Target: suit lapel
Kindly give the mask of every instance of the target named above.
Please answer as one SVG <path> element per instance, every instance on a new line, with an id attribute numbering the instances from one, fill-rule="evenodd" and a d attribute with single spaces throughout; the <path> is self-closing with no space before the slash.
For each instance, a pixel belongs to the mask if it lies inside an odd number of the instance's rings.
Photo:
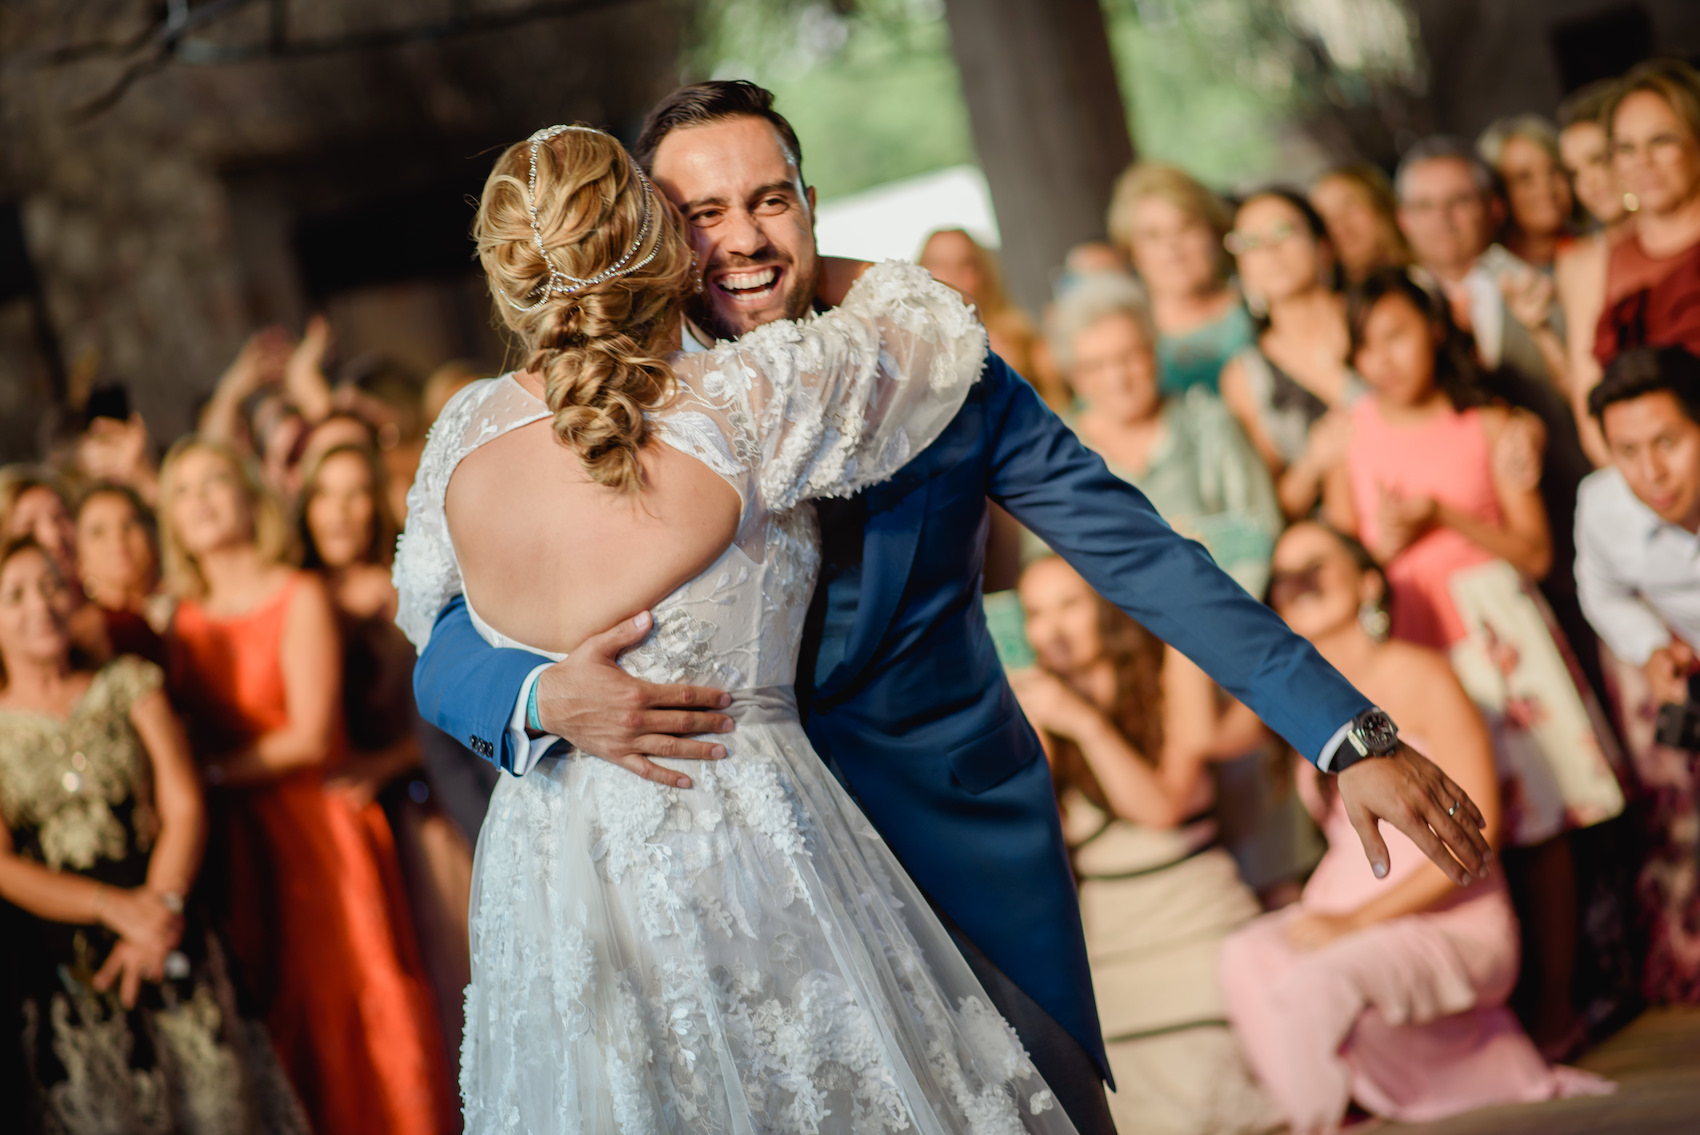
<path id="1" fill-rule="evenodd" d="M 931 481 L 919 467 L 924 459 L 905 467 L 903 481 L 920 472 L 919 481 L 891 508 L 882 508 L 879 496 L 903 490 L 897 483 L 874 487 L 870 492 L 870 523 L 865 531 L 862 566 L 862 589 L 857 615 L 846 643 L 844 655 L 823 684 L 821 693 L 830 693 L 863 668 L 885 634 L 905 590 L 926 517 Z"/>

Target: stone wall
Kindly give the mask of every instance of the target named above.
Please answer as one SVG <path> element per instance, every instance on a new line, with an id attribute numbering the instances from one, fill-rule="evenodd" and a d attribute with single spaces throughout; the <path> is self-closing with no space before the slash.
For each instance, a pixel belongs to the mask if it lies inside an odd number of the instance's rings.
<path id="1" fill-rule="evenodd" d="M 310 308 L 374 311 L 379 315 L 338 321 L 343 357 L 382 347 L 384 307 L 356 293 L 420 296 L 398 321 L 438 331 L 435 352 L 500 354 L 466 278 L 472 271 L 468 194 L 476 194 L 496 148 L 553 121 L 588 120 L 630 137 L 648 106 L 676 83 L 685 0 L 265 0 L 163 4 L 139 0 L 7 0 L 0 20 L 0 203 L 16 207 L 57 359 L 44 359 L 27 296 L 0 305 L 0 381 L 77 400 L 79 378 L 123 378 L 158 438 L 177 435 L 247 334 L 270 321 L 298 328 Z M 50 406 L 0 391 L 0 460 L 14 460 Z M 165 47 L 160 38 L 170 11 L 188 12 L 192 27 Z M 315 253 L 304 272 L 304 241 Z"/>
<path id="2" fill-rule="evenodd" d="M 1437 0 L 1408 0 L 1420 21 L 1421 34 L 1430 69 L 1429 109 L 1439 129 L 1473 138 L 1497 117 L 1531 110 L 1550 115 L 1561 98 L 1593 67 L 1612 69 L 1634 59 L 1637 46 L 1644 53 L 1692 57 L 1700 52 L 1700 3 L 1690 0 Z"/>

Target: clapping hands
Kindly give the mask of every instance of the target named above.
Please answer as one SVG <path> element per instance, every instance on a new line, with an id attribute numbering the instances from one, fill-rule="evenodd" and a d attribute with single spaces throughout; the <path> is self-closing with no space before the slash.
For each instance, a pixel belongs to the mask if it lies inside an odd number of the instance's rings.
<path id="1" fill-rule="evenodd" d="M 1438 522 L 1439 506 L 1432 497 L 1407 495 L 1399 490 L 1381 486 L 1378 491 L 1377 518 L 1378 537 L 1373 551 L 1377 559 L 1385 563 L 1409 547 Z"/>

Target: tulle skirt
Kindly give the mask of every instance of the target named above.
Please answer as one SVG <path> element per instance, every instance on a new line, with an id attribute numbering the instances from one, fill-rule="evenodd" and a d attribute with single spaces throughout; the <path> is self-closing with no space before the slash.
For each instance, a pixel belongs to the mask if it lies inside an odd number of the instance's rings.
<path id="1" fill-rule="evenodd" d="M 804 1132 L 861 1135 L 891 1131 L 985 1135 L 1075 1131 L 920 893 L 878 834 L 816 756 L 795 717 L 767 722 L 740 721 L 721 763 L 676 762 L 696 782 L 692 790 L 664 789 L 594 757 L 548 758 L 523 778 L 504 777 L 495 791 L 477 848 L 471 913 L 472 981 L 468 991 L 460 1078 L 468 1133 Z"/>

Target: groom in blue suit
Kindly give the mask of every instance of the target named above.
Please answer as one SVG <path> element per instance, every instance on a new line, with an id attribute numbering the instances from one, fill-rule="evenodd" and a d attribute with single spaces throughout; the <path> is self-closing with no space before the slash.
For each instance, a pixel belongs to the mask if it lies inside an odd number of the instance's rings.
<path id="1" fill-rule="evenodd" d="M 1045 540 L 1112 602 L 1191 658 L 1320 767 L 1344 766 L 1370 702 L 1216 566 L 1200 545 L 1174 534 L 1140 492 L 1114 476 L 995 354 L 949 428 L 895 477 L 849 500 L 822 504 L 823 561 L 796 681 L 808 735 L 931 901 L 1079 1130 L 1113 1133 L 1102 1087 L 1108 1075 L 1074 886 L 1046 760 L 1004 677 L 979 601 L 990 497 Z M 693 308 L 686 349 L 810 310 L 816 279 L 812 191 L 802 184 L 798 141 L 765 90 L 739 81 L 683 87 L 652 112 L 634 153 L 690 224 L 706 289 Z M 628 677 L 613 664 L 619 650 L 640 640 L 649 625 L 642 615 L 598 637 L 562 663 L 483 642 L 458 598 L 445 609 L 414 672 L 422 715 L 491 761 L 516 774 L 565 743 L 671 785 L 681 779 L 649 758 L 722 756 L 711 735 L 731 728 L 722 691 L 653 686 Z M 1373 862 L 1384 872 L 1387 852 L 1374 828 L 1378 815 L 1406 831 L 1457 880 L 1485 868 L 1486 842 L 1447 811 L 1474 808 L 1433 766 L 1401 746 L 1385 760 L 1358 761 L 1339 783 Z"/>

